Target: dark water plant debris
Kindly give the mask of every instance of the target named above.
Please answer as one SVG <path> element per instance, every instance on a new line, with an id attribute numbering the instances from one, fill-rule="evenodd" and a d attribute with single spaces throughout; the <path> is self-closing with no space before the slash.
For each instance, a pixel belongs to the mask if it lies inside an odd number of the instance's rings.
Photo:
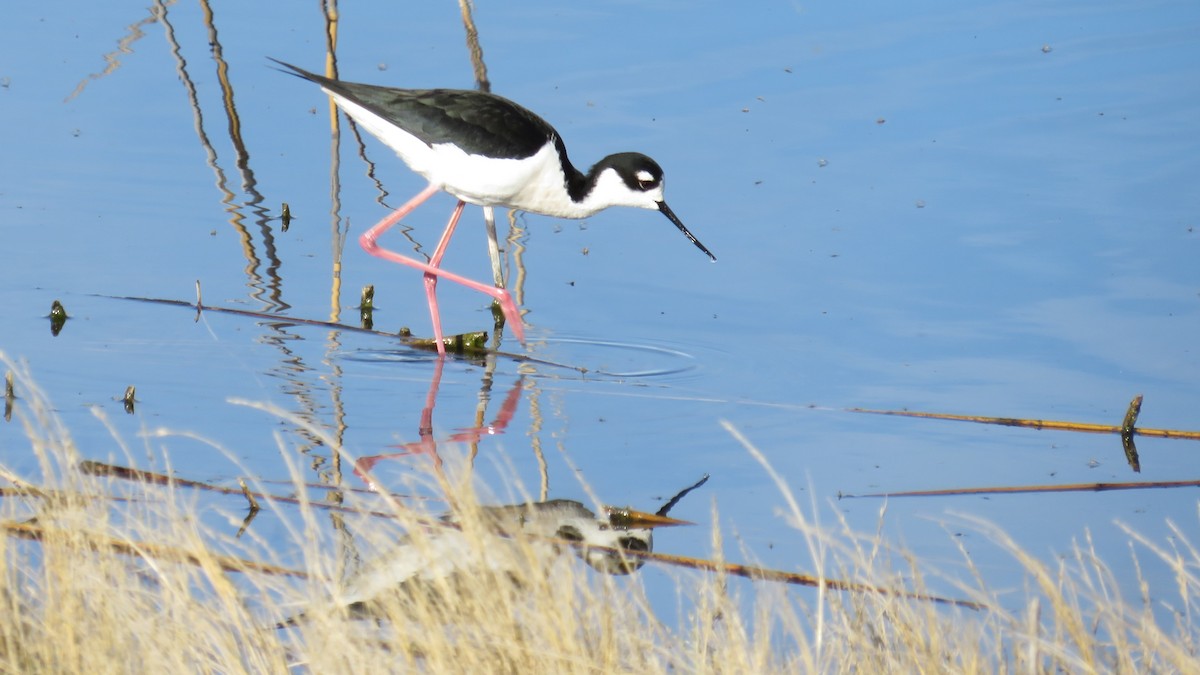
<path id="1" fill-rule="evenodd" d="M 486 345 L 488 334 L 485 330 L 446 336 L 441 341 L 448 352 L 471 355 L 485 354 L 489 351 Z M 409 338 L 408 344 L 417 348 L 437 351 L 437 342 L 430 338 Z"/>
<path id="2" fill-rule="evenodd" d="M 404 329 L 397 333 L 389 333 L 367 328 L 330 321 L 287 316 L 237 308 L 201 305 L 199 294 L 199 282 L 197 282 L 197 303 L 179 300 L 128 296 L 98 296 L 113 299 L 159 304 L 196 309 L 196 321 L 204 311 L 248 317 L 280 324 L 299 325 L 328 328 L 389 338 L 400 338 L 406 346 L 426 349 L 433 344 L 433 340 L 411 337 L 411 331 Z M 463 349 L 456 353 L 473 357 L 486 356 L 497 356 L 520 362 L 532 363 L 575 371 L 582 374 L 588 373 L 589 369 L 539 358 L 531 355 L 498 350 L 485 347 L 487 332 L 480 331 L 445 337 L 449 341 L 462 341 Z"/>

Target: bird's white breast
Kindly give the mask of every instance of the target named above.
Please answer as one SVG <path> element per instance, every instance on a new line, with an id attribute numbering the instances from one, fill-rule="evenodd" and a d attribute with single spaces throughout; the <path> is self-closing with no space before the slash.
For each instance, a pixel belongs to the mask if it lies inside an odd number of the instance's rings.
<path id="1" fill-rule="evenodd" d="M 534 155 L 523 159 L 507 159 L 468 154 L 453 144 L 436 144 L 432 146 L 366 108 L 335 93 L 327 91 L 344 111 L 361 126 L 397 153 L 410 168 L 438 187 L 466 202 L 483 206 L 501 206 L 546 215 L 569 218 L 585 218 L 598 210 L 573 201 L 566 189 L 566 178 L 555 145 L 549 142 Z"/>

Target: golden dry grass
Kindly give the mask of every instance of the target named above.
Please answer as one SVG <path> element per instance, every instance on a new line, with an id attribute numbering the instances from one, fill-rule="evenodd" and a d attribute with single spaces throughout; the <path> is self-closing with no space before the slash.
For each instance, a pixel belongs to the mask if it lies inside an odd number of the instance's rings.
<path id="1" fill-rule="evenodd" d="M 286 551 L 258 539 L 253 524 L 242 538 L 212 525 L 212 508 L 195 491 L 121 483 L 76 472 L 77 454 L 70 436 L 27 380 L 14 422 L 24 424 L 29 447 L 7 449 L 8 458 L 30 451 L 38 458 L 41 476 L 20 476 L 0 465 L 0 478 L 26 492 L 0 498 L 0 521 L 41 527 L 40 541 L 0 536 L 0 671 L 28 673 L 191 672 L 249 673 L 436 672 L 592 673 L 725 672 L 1200 672 L 1194 617 L 1200 555 L 1180 534 L 1173 548 L 1128 535 L 1145 554 L 1161 559 L 1174 571 L 1173 624 L 1160 625 L 1147 594 L 1129 601 L 1088 540 L 1051 565 L 1024 552 L 1003 533 L 981 522 L 973 527 L 1007 549 L 1026 572 L 1027 586 L 1021 599 L 995 597 L 978 574 L 961 595 L 992 607 L 977 611 L 884 595 L 785 588 L 690 571 L 668 575 L 688 612 L 684 619 L 657 616 L 644 596 L 642 573 L 618 579 L 592 572 L 570 553 L 553 554 L 543 541 L 501 538 L 484 525 L 470 481 L 440 481 L 462 520 L 466 557 L 503 546 L 518 563 L 509 571 L 476 574 L 389 597 L 377 621 L 350 618 L 332 602 L 349 561 L 378 555 L 408 533 L 413 549 L 432 555 L 443 530 L 420 526 L 421 515 L 395 503 L 392 521 L 302 507 L 263 506 L 292 532 Z M 790 504 L 788 520 L 822 564 L 821 574 L 919 591 L 929 566 L 889 547 L 877 536 L 814 526 L 781 486 L 781 501 Z M 228 556 L 301 565 L 308 580 L 227 569 Z M 272 624 L 306 608 L 306 619 L 280 631 Z M 118 493 L 137 497 L 136 501 L 112 501 Z M 229 512 L 223 521 L 237 523 L 242 515 Z"/>

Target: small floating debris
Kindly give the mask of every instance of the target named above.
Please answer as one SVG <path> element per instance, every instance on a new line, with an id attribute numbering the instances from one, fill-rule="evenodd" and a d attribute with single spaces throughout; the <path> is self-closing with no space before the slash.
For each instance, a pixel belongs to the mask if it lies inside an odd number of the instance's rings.
<path id="1" fill-rule="evenodd" d="M 64 326 L 69 317 L 60 301 L 56 299 L 52 303 L 51 310 L 49 316 L 51 324 L 51 328 L 52 336 L 57 336 Z"/>
<path id="2" fill-rule="evenodd" d="M 1140 473 L 1140 459 L 1133 436 L 1137 433 L 1136 423 L 1143 401 L 1143 396 L 1139 394 L 1133 397 L 1128 408 L 1122 424 L 1120 435 L 1127 462 L 1134 472 Z"/>
<path id="3" fill-rule="evenodd" d="M 374 292 L 375 290 L 373 285 L 369 284 L 362 288 L 360 296 L 360 304 L 357 309 L 367 311 L 375 309 L 373 305 Z"/>
<path id="4" fill-rule="evenodd" d="M 16 398 L 14 384 L 14 377 L 12 371 L 7 371 L 5 378 L 5 394 L 4 417 L 6 422 L 11 421 L 12 409 Z"/>
<path id="5" fill-rule="evenodd" d="M 360 311 L 360 323 L 363 328 L 367 330 L 373 330 L 373 314 L 374 308 L 373 304 L 374 290 L 374 285 L 365 285 L 361 292 L 359 309 Z"/>
<path id="6" fill-rule="evenodd" d="M 244 496 L 247 500 L 248 504 L 248 512 L 234 538 L 240 538 L 246 531 L 254 519 L 261 509 L 261 508 L 253 492 L 250 491 L 245 480 L 239 477 L 238 482 Z"/>

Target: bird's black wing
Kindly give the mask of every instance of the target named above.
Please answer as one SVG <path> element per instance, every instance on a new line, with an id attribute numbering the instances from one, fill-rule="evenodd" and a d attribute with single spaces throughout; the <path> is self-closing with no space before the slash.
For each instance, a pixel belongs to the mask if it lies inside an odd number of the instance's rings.
<path id="1" fill-rule="evenodd" d="M 557 135 L 550 125 L 532 112 L 509 100 L 493 94 L 469 90 L 443 89 L 400 89 L 340 81 L 320 76 L 283 62 L 275 61 L 296 75 L 317 83 L 328 90 L 354 102 L 429 144 L 453 143 L 470 154 L 517 159 L 532 156 L 548 142 L 557 142 Z"/>

